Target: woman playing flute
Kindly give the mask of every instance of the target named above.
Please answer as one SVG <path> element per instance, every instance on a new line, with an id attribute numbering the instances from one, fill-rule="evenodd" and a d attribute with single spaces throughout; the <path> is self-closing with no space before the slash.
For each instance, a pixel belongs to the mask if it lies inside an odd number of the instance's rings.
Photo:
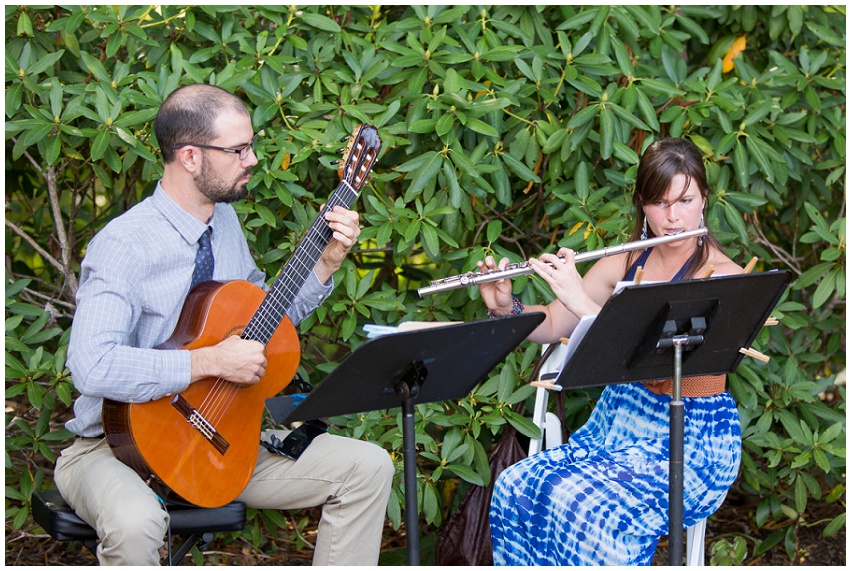
<path id="1" fill-rule="evenodd" d="M 604 390 L 588 421 L 562 446 L 543 451 L 506 469 L 496 481 L 490 512 L 495 565 L 650 565 L 659 537 L 668 533 L 669 409 L 671 398 L 671 381 L 656 382 L 609 385 Z M 633 281 L 640 266 L 645 281 L 671 281 L 701 277 L 713 269 L 717 275 L 741 274 L 743 269 L 726 256 L 710 232 L 705 237 L 685 239 L 598 260 L 582 277 L 575 268 L 574 251 L 565 248 L 529 261 L 533 269 L 551 288 L 557 299 L 547 305 L 524 309 L 543 312 L 547 317 L 528 339 L 538 343 L 553 343 L 570 335 L 581 317 L 598 313 L 620 281 Z M 685 414 L 683 522 L 688 527 L 717 510 L 736 478 L 741 457 L 741 436 L 737 406 L 725 388 L 725 376 L 684 377 L 682 387 Z M 651 144 L 643 154 L 637 173 L 633 203 L 636 209 L 636 223 L 631 240 L 673 234 L 702 227 L 710 191 L 700 151 L 688 140 L 665 138 Z M 511 284 L 506 279 L 479 284 L 491 317 L 521 312 L 524 308 L 511 294 Z M 498 263 L 490 256 L 478 264 L 481 271 L 506 267 L 507 258 Z"/>

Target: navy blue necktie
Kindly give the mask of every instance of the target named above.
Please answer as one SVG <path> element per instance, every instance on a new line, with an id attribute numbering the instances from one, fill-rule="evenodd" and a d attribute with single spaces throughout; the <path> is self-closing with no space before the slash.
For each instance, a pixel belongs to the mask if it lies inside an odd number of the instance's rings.
<path id="1" fill-rule="evenodd" d="M 211 244 L 211 237 L 212 228 L 208 227 L 198 240 L 199 246 L 195 260 L 195 266 L 192 278 L 190 289 L 194 288 L 198 283 L 212 279 L 214 267 L 214 261 Z"/>

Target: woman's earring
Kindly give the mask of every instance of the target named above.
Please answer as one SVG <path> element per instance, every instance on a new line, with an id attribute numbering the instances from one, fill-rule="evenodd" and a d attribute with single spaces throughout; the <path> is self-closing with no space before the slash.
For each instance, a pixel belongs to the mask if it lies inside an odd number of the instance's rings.
<path id="1" fill-rule="evenodd" d="M 643 231 L 641 236 L 641 240 L 645 240 L 648 238 L 647 227 L 647 220 L 645 216 L 643 224 Z"/>
<path id="2" fill-rule="evenodd" d="M 704 215 L 702 211 L 699 224 L 699 228 L 705 228 L 705 226 Z M 698 244 L 699 246 L 703 246 L 705 239 L 705 235 L 703 235 L 698 238 Z"/>

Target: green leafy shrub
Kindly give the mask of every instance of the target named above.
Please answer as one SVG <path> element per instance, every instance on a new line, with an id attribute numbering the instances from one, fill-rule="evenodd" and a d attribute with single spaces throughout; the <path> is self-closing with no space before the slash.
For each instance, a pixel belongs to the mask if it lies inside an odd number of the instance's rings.
<path id="1" fill-rule="evenodd" d="M 737 262 L 758 258 L 757 270 L 789 268 L 796 279 L 775 313 L 781 324 L 761 332 L 754 347 L 772 356 L 768 364 L 746 361 L 729 381 L 742 415 L 744 437 L 743 487 L 758 500 L 753 523 L 777 530 L 753 547 L 755 556 L 781 541 L 792 558 L 808 502 L 845 502 L 845 388 L 836 383 L 845 366 L 845 8 L 824 6 L 492 6 L 181 7 L 165 6 L 6 7 L 6 529 L 26 527 L 31 491 L 49 480 L 56 450 L 64 446 L 72 387 L 64 359 L 79 267 L 87 242 L 106 222 L 149 194 L 162 171 L 151 125 L 160 101 L 181 83 L 211 82 L 238 93 L 251 106 L 259 159 L 249 198 L 236 205 L 260 268 L 275 277 L 337 182 L 334 162 L 341 138 L 362 121 L 377 126 L 385 147 L 359 204 L 364 228 L 360 246 L 337 276 L 333 297 L 301 326 L 302 374 L 317 383 L 365 339 L 364 323 L 395 324 L 404 320 L 471 320 L 485 317 L 477 291 L 458 290 L 420 299 L 415 290 L 432 280 L 472 269 L 489 252 L 516 261 L 564 246 L 586 251 L 625 240 L 631 219 L 630 192 L 640 154 L 658 136 L 689 137 L 702 150 L 715 194 L 707 222 Z M 507 422 L 529 437 L 537 431 L 512 405 L 533 396 L 525 382 L 540 350 L 525 343 L 464 400 L 418 405 L 418 497 L 425 523 L 440 527 L 466 485 L 489 483 L 486 451 Z M 378 442 L 392 452 L 400 473 L 387 514 L 396 528 L 402 520 L 400 412 L 396 408 L 335 419 L 338 432 Z M 573 428 L 585 420 L 598 392 L 568 394 L 568 422 Z M 515 292 L 527 303 L 550 301 L 551 293 L 529 276 L 514 280 Z M 262 511 L 245 532 L 256 546 L 282 522 Z M 844 527 L 844 514 L 829 526 L 828 533 Z M 726 557 L 742 560 L 738 542 Z"/>

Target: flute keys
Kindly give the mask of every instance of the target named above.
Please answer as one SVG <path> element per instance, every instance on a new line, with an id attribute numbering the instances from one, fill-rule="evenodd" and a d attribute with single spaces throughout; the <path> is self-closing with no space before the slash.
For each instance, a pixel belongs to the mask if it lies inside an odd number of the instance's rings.
<path id="1" fill-rule="evenodd" d="M 457 283 L 462 285 L 466 285 L 466 282 L 462 282 L 461 279 L 467 275 L 457 275 L 449 277 L 431 281 L 431 286 L 435 286 L 447 284 L 453 284 Z"/>

